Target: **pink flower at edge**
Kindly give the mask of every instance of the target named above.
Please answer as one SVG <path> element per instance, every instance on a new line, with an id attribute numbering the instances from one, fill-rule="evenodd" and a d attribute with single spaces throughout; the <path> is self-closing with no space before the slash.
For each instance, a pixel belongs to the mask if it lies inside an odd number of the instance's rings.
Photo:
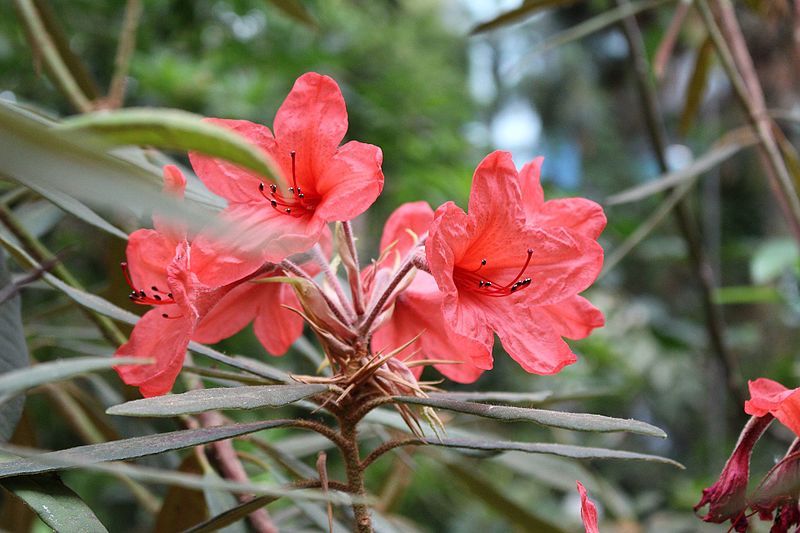
<path id="1" fill-rule="evenodd" d="M 735 448 L 725 465 L 717 482 L 702 491 L 702 498 L 694 508 L 695 511 L 708 504 L 708 512 L 700 518 L 707 522 L 720 523 L 730 520 L 733 528 L 737 531 L 747 531 L 747 520 L 745 513 L 747 506 L 746 493 L 749 476 L 750 460 L 753 448 L 773 419 L 772 415 L 768 413 L 763 416 L 753 416 L 743 429 Z"/>
<path id="2" fill-rule="evenodd" d="M 155 230 L 143 229 L 133 232 L 129 237 L 126 253 L 127 261 L 123 266 L 126 279 L 132 289 L 131 298 L 135 303 L 154 306 L 136 324 L 128 341 L 115 352 L 115 356 L 154 358 L 152 365 L 125 365 L 114 367 L 124 382 L 138 387 L 144 397 L 156 396 L 169 392 L 182 366 L 188 344 L 193 337 L 197 324 L 221 298 L 239 283 L 238 279 L 249 273 L 246 261 L 237 257 L 220 254 L 219 250 L 208 248 L 202 236 L 190 244 L 183 225 L 169 221 L 164 215 L 155 214 L 154 219 Z M 180 197 L 184 196 L 185 180 L 176 167 L 169 166 L 164 169 L 165 192 Z"/>
<path id="3" fill-rule="evenodd" d="M 389 352 L 420 336 L 397 357 L 407 362 L 418 360 L 435 360 L 456 361 L 452 363 L 433 365 L 436 369 L 451 380 L 462 383 L 472 383 L 484 372 L 473 364 L 473 357 L 479 357 L 484 353 L 481 345 L 453 337 L 441 311 L 443 296 L 431 275 L 423 271 L 417 271 L 409 286 L 395 296 L 392 313 L 377 329 L 372 338 L 373 349 Z M 433 211 L 426 202 L 405 203 L 395 210 L 386 221 L 380 245 L 381 256 L 390 250 L 377 268 L 388 269 L 414 251 L 417 243 L 413 236 L 421 237 L 426 234 L 433 220 Z M 417 379 L 422 372 L 423 367 L 415 366 L 410 369 Z"/>
<path id="4" fill-rule="evenodd" d="M 240 134 L 262 149 L 279 167 L 288 189 L 283 191 L 277 184 L 263 183 L 263 178 L 229 163 L 197 153 L 190 153 L 190 160 L 195 171 L 208 188 L 228 201 L 224 216 L 235 223 L 241 232 L 231 244 L 238 248 L 257 254 L 261 260 L 277 262 L 292 254 L 307 250 L 318 240 L 327 222 L 349 220 L 364 212 L 375 200 L 383 189 L 382 152 L 378 147 L 354 141 L 339 146 L 348 127 L 347 113 L 341 92 L 334 79 L 314 73 L 307 73 L 300 77 L 277 112 L 274 123 L 274 134 L 265 126 L 242 120 L 207 119 Z"/>
<path id="5" fill-rule="evenodd" d="M 800 389 L 788 389 L 779 383 L 766 378 L 761 378 L 747 382 L 751 398 L 743 404 L 745 412 L 754 416 L 764 416 L 768 413 L 773 415 L 785 426 L 793 431 L 796 435 L 800 436 Z"/>
<path id="6" fill-rule="evenodd" d="M 581 501 L 581 517 L 585 529 L 585 533 L 599 533 L 598 516 L 596 505 L 588 497 L 586 489 L 580 481 L 576 481 L 577 488 Z"/>
<path id="7" fill-rule="evenodd" d="M 474 339 L 484 346 L 484 357 L 475 365 L 487 369 L 491 368 L 492 331 L 496 332 L 504 348 L 526 371 L 539 374 L 554 374 L 577 359 L 561 336 L 583 336 L 602 323 L 595 308 L 577 295 L 595 280 L 602 266 L 603 252 L 594 234 L 566 226 L 536 225 L 536 219 L 528 220 L 530 207 L 526 207 L 517 171 L 508 152 L 496 151 L 485 158 L 475 171 L 467 214 L 450 201 L 436 211 L 426 246 L 426 255 L 431 272 L 443 296 L 444 314 L 455 335 L 464 339 Z"/>

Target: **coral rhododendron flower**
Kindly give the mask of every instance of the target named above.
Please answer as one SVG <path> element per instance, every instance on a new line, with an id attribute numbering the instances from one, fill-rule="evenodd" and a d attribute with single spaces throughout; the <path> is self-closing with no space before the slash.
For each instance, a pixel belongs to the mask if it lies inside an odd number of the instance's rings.
<path id="1" fill-rule="evenodd" d="M 575 298 L 596 279 L 602 265 L 603 252 L 592 231 L 582 231 L 568 226 L 537 223 L 535 217 L 528 221 L 529 211 L 537 212 L 534 205 L 526 207 L 521 189 L 519 176 L 509 153 L 498 151 L 486 157 L 475 170 L 467 214 L 450 201 L 436 211 L 426 246 L 426 255 L 430 270 L 443 295 L 443 309 L 447 322 L 457 336 L 464 339 L 474 339 L 484 346 L 484 356 L 473 362 L 482 369 L 492 368 L 491 350 L 494 331 L 509 354 L 527 371 L 540 374 L 552 374 L 577 360 L 561 335 L 581 336 L 600 323 L 596 310 L 584 300 Z M 541 218 L 557 222 L 560 217 L 550 214 Z M 547 213 L 543 203 L 538 210 Z"/>
<path id="2" fill-rule="evenodd" d="M 163 216 L 154 216 L 155 230 L 143 229 L 133 232 L 129 237 L 126 253 L 128 262 L 122 264 L 125 277 L 132 290 L 129 298 L 137 304 L 154 306 L 136 324 L 129 340 L 116 351 L 115 355 L 154 358 L 153 365 L 129 365 L 114 367 L 125 383 L 139 387 L 142 395 L 146 397 L 164 394 L 170 390 L 182 366 L 188 344 L 192 338 L 197 325 L 216 303 L 239 283 L 237 279 L 242 277 L 245 262 L 234 256 L 221 255 L 218 250 L 209 247 L 202 237 L 195 239 L 191 245 L 181 224 L 170 224 Z M 175 167 L 166 167 L 164 192 L 182 197 L 186 180 Z"/>
<path id="3" fill-rule="evenodd" d="M 208 188 L 228 201 L 224 216 L 236 224 L 241 233 L 233 240 L 232 244 L 257 256 L 262 260 L 277 262 L 292 254 L 307 250 L 318 241 L 327 222 L 349 220 L 364 212 L 376 199 L 383 187 L 382 152 L 378 147 L 354 141 L 339 146 L 348 127 L 345 103 L 339 88 L 334 79 L 314 73 L 307 73 L 299 78 L 277 113 L 274 122 L 274 134 L 265 126 L 242 120 L 208 119 L 240 134 L 262 149 L 276 164 L 286 185 L 264 182 L 263 178 L 229 163 L 197 153 L 190 153 L 190 160 L 195 171 Z"/>
<path id="4" fill-rule="evenodd" d="M 694 507 L 695 511 L 706 505 L 709 505 L 707 514 L 701 517 L 706 522 L 720 523 L 730 520 L 733 528 L 737 531 L 747 531 L 747 519 L 744 513 L 747 507 L 746 492 L 749 476 L 750 460 L 754 446 L 774 418 L 771 414 L 767 413 L 763 416 L 754 416 L 747 424 L 741 434 L 734 450 L 724 467 L 717 482 L 703 490 L 700 502 Z"/>
<path id="5" fill-rule="evenodd" d="M 279 268 L 275 267 L 263 276 L 241 284 L 230 291 L 214 306 L 198 326 L 193 337 L 197 342 L 212 344 L 236 334 L 252 321 L 255 335 L 267 352 L 277 356 L 285 354 L 294 342 L 303 334 L 303 318 L 295 310 L 301 309 L 301 305 L 292 286 L 287 283 L 264 281 L 268 278 L 282 277 L 286 274 Z M 325 227 L 321 239 L 321 248 L 329 256 L 332 247 L 330 231 Z M 311 259 L 301 265 L 310 275 L 315 276 L 320 272 L 320 266 Z"/>
<path id="6" fill-rule="evenodd" d="M 395 296 L 392 313 L 372 336 L 372 347 L 377 350 L 388 351 L 402 346 L 414 340 L 399 356 L 402 360 L 404 354 L 411 354 L 406 361 L 427 360 L 453 361 L 434 365 L 437 370 L 454 381 L 465 383 L 474 382 L 484 371 L 473 364 L 473 357 L 480 357 L 485 353 L 481 344 L 454 337 L 446 324 L 442 311 L 443 296 L 430 273 L 418 270 L 407 288 Z M 389 269 L 397 265 L 417 248 L 418 238 L 426 235 L 434 217 L 433 211 L 425 201 L 403 204 L 390 216 L 385 225 L 380 245 L 382 261 L 378 265 L 378 269 Z M 418 379 L 422 371 L 422 366 L 415 366 L 410 369 Z"/>
<path id="7" fill-rule="evenodd" d="M 765 378 L 761 378 L 748 382 L 751 399 L 745 402 L 744 409 L 746 413 L 756 416 L 772 415 L 797 435 L 800 436 L 800 389 L 788 389 L 779 383 Z"/>
<path id="8" fill-rule="evenodd" d="M 588 497 L 586 489 L 580 481 L 576 481 L 576 485 L 581 499 L 581 517 L 586 533 L 599 533 L 598 516 L 596 505 Z"/>

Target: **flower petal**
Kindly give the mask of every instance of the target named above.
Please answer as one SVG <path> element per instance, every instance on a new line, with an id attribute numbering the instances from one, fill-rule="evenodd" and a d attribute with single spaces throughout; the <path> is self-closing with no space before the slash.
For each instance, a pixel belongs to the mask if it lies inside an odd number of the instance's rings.
<path id="1" fill-rule="evenodd" d="M 139 387 L 141 394 L 145 397 L 163 395 L 170 391 L 178 374 L 182 367 L 194 322 L 190 316 L 181 316 L 181 308 L 176 305 L 168 305 L 150 310 L 137 322 L 129 340 L 115 352 L 115 356 L 153 358 L 156 362 L 151 365 L 135 365 L 115 367 L 121 378 L 127 384 Z M 162 318 L 162 312 L 174 316 L 179 318 Z"/>
<path id="2" fill-rule="evenodd" d="M 561 336 L 575 340 L 587 337 L 591 331 L 604 325 L 604 315 L 587 300 L 580 296 L 576 295 L 556 304 L 541 306 L 540 311 L 546 315 L 550 321 L 554 330 Z"/>
<path id="3" fill-rule="evenodd" d="M 517 171 L 509 152 L 501 151 L 495 151 L 484 158 L 474 172 L 467 213 L 475 225 L 475 235 L 483 235 L 487 230 L 500 229 L 507 231 L 510 227 L 523 224 L 524 213 L 522 207 L 522 199 Z"/>
<path id="4" fill-rule="evenodd" d="M 586 533 L 599 533 L 598 518 L 597 510 L 595 504 L 589 499 L 585 488 L 580 481 L 576 481 L 577 489 L 581 499 L 581 516 Z"/>
<path id="5" fill-rule="evenodd" d="M 523 166 L 519 174 L 520 186 L 523 204 L 528 214 L 537 212 L 544 202 L 544 193 L 540 182 L 541 168 L 545 158 L 540 156 Z"/>
<path id="6" fill-rule="evenodd" d="M 258 186 L 265 179 L 254 172 L 249 171 L 223 160 L 210 157 L 197 152 L 189 152 L 189 158 L 196 175 L 201 179 L 208 189 L 232 203 L 240 203 L 264 201 Z M 225 127 L 244 137 L 250 142 L 262 149 L 269 158 L 274 147 L 275 141 L 269 129 L 265 126 L 244 120 L 236 120 L 212 118 L 206 118 L 208 122 Z"/>
<path id="7" fill-rule="evenodd" d="M 547 321 L 543 321 L 537 312 L 537 307 L 532 305 L 511 305 L 504 298 L 486 299 L 486 317 L 491 327 L 497 334 L 505 350 L 516 361 L 528 372 L 543 375 L 555 374 L 568 365 L 576 362 L 577 358 L 563 339 L 552 329 Z"/>
<path id="8" fill-rule="evenodd" d="M 765 378 L 761 378 L 748 382 L 751 399 L 745 402 L 744 408 L 746 413 L 756 416 L 763 416 L 768 413 L 774 415 L 780 422 L 793 431 L 796 435 L 800 436 L 800 389 L 788 389 L 779 383 Z"/>
<path id="9" fill-rule="evenodd" d="M 565 198 L 551 200 L 544 203 L 538 212 L 528 215 L 528 222 L 534 225 L 549 226 L 562 226 L 584 234 L 589 238 L 596 239 L 602 232 L 606 225 L 606 217 L 601 206 L 595 202 L 582 198 Z"/>
<path id="10" fill-rule="evenodd" d="M 275 136 L 283 152 L 280 163 L 283 168 L 287 169 L 287 159 L 291 150 L 296 152 L 297 175 L 302 177 L 322 175 L 347 130 L 348 124 L 346 108 L 342 94 L 336 82 L 330 77 L 311 72 L 298 78 L 289 94 L 277 112 L 274 123 Z"/>
<path id="11" fill-rule="evenodd" d="M 434 365 L 436 369 L 451 380 L 462 383 L 471 383 L 477 380 L 483 372 L 485 367 L 492 368 L 491 337 L 482 343 L 467 339 L 461 339 L 449 333 L 449 328 L 441 312 L 442 296 L 430 275 L 424 272 L 418 272 L 410 286 L 397 296 L 391 316 L 373 335 L 373 348 L 385 352 L 396 349 L 418 336 L 420 337 L 402 353 L 396 356 L 405 361 L 426 360 L 440 360 L 455 361 L 455 364 L 440 364 Z M 421 367 L 412 367 L 417 377 L 421 372 Z M 483 363 L 481 368 L 475 365 L 475 360 Z"/>
<path id="12" fill-rule="evenodd" d="M 143 289 L 149 291 L 152 286 L 164 288 L 166 284 L 167 274 L 167 267 L 174 258 L 177 242 L 153 230 L 147 229 L 139 229 L 129 235 L 126 253 L 129 274 L 136 290 Z"/>
<path id="13" fill-rule="evenodd" d="M 285 354 L 296 340 L 302 335 L 303 327 L 303 320 L 298 314 L 283 306 L 286 306 L 299 310 L 301 306 L 292 287 L 284 283 L 278 284 L 262 284 L 258 295 L 252 296 L 260 301 L 259 312 L 254 321 L 254 330 L 257 337 L 266 351 L 273 355 L 278 356 Z"/>
<path id="14" fill-rule="evenodd" d="M 389 217 L 385 223 L 380 245 L 381 253 L 394 243 L 393 251 L 400 257 L 405 257 L 408 253 L 417 243 L 418 238 L 427 233 L 433 221 L 434 214 L 427 202 L 420 201 L 411 203 L 406 203 L 397 208 Z"/>
<path id="15" fill-rule="evenodd" d="M 257 298 L 250 297 L 254 285 L 249 283 L 243 283 L 229 292 L 200 320 L 191 339 L 201 343 L 213 344 L 229 337 L 237 333 L 249 324 L 257 315 L 260 302 Z"/>
<path id="16" fill-rule="evenodd" d="M 316 208 L 316 215 L 326 221 L 338 221 L 351 220 L 366 211 L 375 201 L 383 189 L 384 177 L 381 169 L 382 155 L 380 148 L 369 144 L 352 141 L 344 145 L 328 160 L 318 176 L 315 186 L 317 194 L 323 198 Z"/>

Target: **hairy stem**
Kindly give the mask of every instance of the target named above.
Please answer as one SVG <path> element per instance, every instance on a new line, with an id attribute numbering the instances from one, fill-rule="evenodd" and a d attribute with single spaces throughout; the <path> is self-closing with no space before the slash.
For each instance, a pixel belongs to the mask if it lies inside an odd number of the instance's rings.
<path id="1" fill-rule="evenodd" d="M 358 533 L 369 533 L 373 531 L 369 507 L 363 502 L 366 497 L 366 491 L 364 483 L 363 469 L 360 457 L 357 435 L 357 421 L 352 421 L 348 416 L 342 416 L 340 420 L 340 433 L 344 442 L 340 448 L 343 455 L 346 467 L 348 487 L 348 492 L 356 496 L 359 503 L 353 503 L 352 507 L 355 521 L 354 531 Z"/>
<path id="2" fill-rule="evenodd" d="M 399 447 L 421 445 L 423 442 L 418 438 L 411 438 L 399 439 L 385 442 L 376 448 L 362 461 L 361 465 L 362 469 L 366 469 L 369 466 L 376 460 L 388 452 Z"/>

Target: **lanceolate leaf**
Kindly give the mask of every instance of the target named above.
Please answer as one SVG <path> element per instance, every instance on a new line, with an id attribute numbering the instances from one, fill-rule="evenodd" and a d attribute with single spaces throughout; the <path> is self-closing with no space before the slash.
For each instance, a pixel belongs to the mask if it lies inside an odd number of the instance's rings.
<path id="1" fill-rule="evenodd" d="M 20 298 L 17 293 L 0 304 L 0 344 L 3 348 L 0 352 L 0 373 L 4 374 L 16 370 L 27 367 L 29 363 L 27 350 L 21 317 Z M 25 398 L 16 398 L 0 405 L 0 442 L 7 442 L 12 436 L 22 414 Z M 6 265 L 5 255 L 0 248 L 0 290 L 11 283 L 11 278 Z"/>
<path id="2" fill-rule="evenodd" d="M 71 490 L 63 484 L 56 475 L 38 475 L 36 476 L 25 476 L 2 480 L 2 486 L 19 498 L 48 526 L 57 532 L 76 532 L 80 531 L 103 532 L 107 531 L 88 506 Z"/>
<path id="3" fill-rule="evenodd" d="M 148 145 L 163 149 L 198 151 L 210 156 L 221 158 L 270 178 L 274 181 L 280 179 L 280 174 L 275 171 L 275 165 L 260 149 L 232 131 L 218 125 L 204 121 L 201 116 L 173 109 L 139 108 L 132 108 L 110 112 L 102 112 L 87 114 L 65 121 L 59 128 L 70 131 L 84 131 L 99 135 L 103 140 L 118 145 Z"/>
<path id="4" fill-rule="evenodd" d="M 532 16 L 541 10 L 554 7 L 564 6 L 576 3 L 581 0 L 527 0 L 518 8 L 502 13 L 493 19 L 478 25 L 469 32 L 473 35 L 521 22 Z"/>
<path id="5" fill-rule="evenodd" d="M 561 444 L 543 443 L 533 443 L 493 440 L 451 439 L 440 439 L 432 437 L 426 437 L 419 442 L 430 445 L 490 452 L 519 451 L 529 453 L 547 454 L 580 459 L 612 459 L 637 460 L 667 464 L 682 469 L 686 468 L 674 460 L 654 455 L 618 450 Z"/>
<path id="6" fill-rule="evenodd" d="M 290 17 L 299 22 L 313 29 L 317 29 L 318 25 L 316 20 L 307 9 L 303 2 L 300 0 L 269 0 L 270 3 Z"/>
<path id="7" fill-rule="evenodd" d="M 396 402 L 421 405 L 510 422 L 519 421 L 527 421 L 551 427 L 580 431 L 603 432 L 612 432 L 625 431 L 650 436 L 665 438 L 666 434 L 661 429 L 640 421 L 628 419 L 621 419 L 591 414 L 564 412 L 520 407 L 491 405 L 438 398 L 403 397 L 394 397 Z"/>
<path id="8" fill-rule="evenodd" d="M 217 409 L 253 409 L 265 407 L 281 407 L 325 391 L 329 387 L 319 384 L 300 384 L 296 385 L 271 385 L 263 386 L 225 387 L 195 390 L 183 393 L 136 400 L 108 408 L 107 413 L 113 415 L 148 417 L 165 417 L 197 413 Z"/>
<path id="9" fill-rule="evenodd" d="M 686 136 L 696 117 L 701 105 L 707 84 L 710 67 L 713 58 L 714 48 L 712 39 L 707 37 L 699 48 L 696 56 L 694 68 L 688 87 L 683 110 L 680 118 L 678 131 L 682 136 Z"/>
<path id="10" fill-rule="evenodd" d="M 88 445 L 42 454 L 29 458 L 16 460 L 0 464 L 0 479 L 13 476 L 49 472 L 77 466 L 84 466 L 104 462 L 126 460 L 213 442 L 272 428 L 288 425 L 292 421 L 283 419 L 245 424 L 238 424 L 205 428 L 184 430 Z"/>
<path id="11" fill-rule="evenodd" d="M 253 512 L 269 504 L 278 499 L 276 496 L 260 496 L 252 499 L 215 516 L 210 519 L 187 530 L 183 533 L 209 533 L 217 531 L 221 528 L 229 525 L 241 520 Z"/>
<path id="12" fill-rule="evenodd" d="M 0 375 L 0 397 L 15 394 L 36 386 L 70 378 L 79 375 L 103 369 L 108 369 L 113 366 L 122 364 L 131 365 L 152 363 L 151 359 L 133 358 L 90 357 L 59 360 L 40 364 L 33 367 L 11 371 Z"/>

